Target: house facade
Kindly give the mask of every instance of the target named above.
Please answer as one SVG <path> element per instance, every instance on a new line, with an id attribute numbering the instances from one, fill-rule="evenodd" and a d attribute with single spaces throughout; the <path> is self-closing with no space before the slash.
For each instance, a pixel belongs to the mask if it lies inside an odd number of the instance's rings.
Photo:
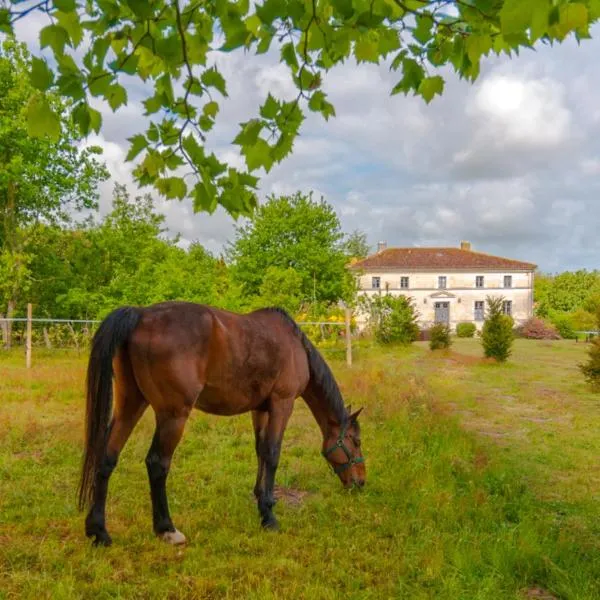
<path id="1" fill-rule="evenodd" d="M 380 241 L 377 253 L 351 265 L 350 269 L 358 279 L 358 294 L 370 297 L 379 294 L 403 295 L 412 298 L 417 312 L 420 326 L 426 328 L 438 322 L 444 322 L 454 329 L 459 322 L 472 322 L 481 330 L 486 312 L 486 296 L 500 296 L 504 298 L 503 307 L 505 313 L 512 316 L 517 325 L 533 316 L 533 289 L 535 264 L 473 251 L 469 242 L 461 242 L 460 247 L 452 248 L 389 248 Z M 369 315 L 365 313 L 356 315 L 359 326 L 366 324 Z"/>

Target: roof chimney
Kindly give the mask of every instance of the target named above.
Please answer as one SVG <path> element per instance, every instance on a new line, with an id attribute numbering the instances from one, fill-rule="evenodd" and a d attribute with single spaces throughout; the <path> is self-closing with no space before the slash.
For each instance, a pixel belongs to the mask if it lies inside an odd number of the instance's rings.
<path id="1" fill-rule="evenodd" d="M 387 242 L 385 241 L 379 241 L 377 247 L 377 251 L 378 253 L 383 251 L 387 249 Z"/>
<path id="2" fill-rule="evenodd" d="M 461 250 L 471 251 L 471 243 L 467 241 L 461 241 L 461 242 L 460 246 Z"/>

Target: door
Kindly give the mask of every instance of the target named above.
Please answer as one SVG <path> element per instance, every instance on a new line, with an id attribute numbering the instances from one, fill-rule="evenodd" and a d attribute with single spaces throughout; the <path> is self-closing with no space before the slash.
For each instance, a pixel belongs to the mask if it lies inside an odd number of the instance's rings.
<path id="1" fill-rule="evenodd" d="M 449 318 L 449 302 L 435 302 L 434 306 L 435 312 L 435 323 L 442 323 L 449 324 L 450 319 Z"/>

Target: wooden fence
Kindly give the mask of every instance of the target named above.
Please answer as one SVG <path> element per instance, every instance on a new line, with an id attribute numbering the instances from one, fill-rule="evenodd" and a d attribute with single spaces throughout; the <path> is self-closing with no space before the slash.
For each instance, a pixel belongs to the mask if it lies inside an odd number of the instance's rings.
<path id="1" fill-rule="evenodd" d="M 77 339 L 73 326 L 75 324 L 82 324 L 86 326 L 95 325 L 101 322 L 97 320 L 65 319 L 41 318 L 33 318 L 32 304 L 27 304 L 27 317 L 13 318 L 4 318 L 0 317 L 0 327 L 3 329 L 5 341 L 9 348 L 11 343 L 11 334 L 9 324 L 16 323 L 25 323 L 25 353 L 26 367 L 31 369 L 33 346 L 33 324 L 63 324 L 68 325 L 72 332 L 77 345 Z M 298 327 L 315 326 L 325 326 L 344 327 L 345 333 L 346 362 L 350 367 L 352 364 L 351 309 L 347 308 L 345 311 L 345 318 L 344 322 L 327 321 L 313 321 L 309 322 L 297 321 Z M 44 337 L 47 348 L 51 346 L 45 326 L 44 329 Z"/>

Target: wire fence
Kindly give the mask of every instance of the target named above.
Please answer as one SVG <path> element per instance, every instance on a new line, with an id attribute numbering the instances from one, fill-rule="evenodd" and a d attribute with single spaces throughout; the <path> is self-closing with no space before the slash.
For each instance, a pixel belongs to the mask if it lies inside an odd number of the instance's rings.
<path id="1" fill-rule="evenodd" d="M 25 349 L 27 366 L 31 365 L 33 352 L 37 348 L 44 348 L 49 350 L 61 348 L 72 349 L 81 352 L 89 349 L 94 333 L 101 321 L 93 319 L 33 318 L 31 305 L 28 305 L 28 317 L 0 318 L 0 329 L 3 349 L 21 347 Z M 352 365 L 352 344 L 351 311 L 347 308 L 344 321 L 298 321 L 297 323 L 314 343 L 323 351 L 339 354 L 345 350 L 347 364 Z"/>

